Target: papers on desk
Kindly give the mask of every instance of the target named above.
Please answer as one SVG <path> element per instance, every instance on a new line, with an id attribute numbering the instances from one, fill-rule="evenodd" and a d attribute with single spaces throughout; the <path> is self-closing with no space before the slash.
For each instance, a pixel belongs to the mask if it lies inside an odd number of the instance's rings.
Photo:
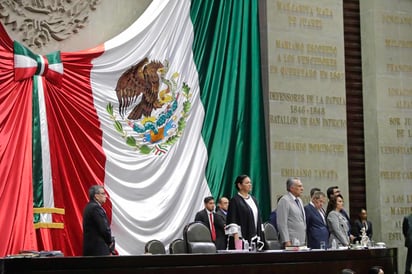
<path id="1" fill-rule="evenodd" d="M 262 252 L 267 253 L 281 253 L 285 251 L 286 250 L 281 249 L 279 250 L 265 250 Z"/>
<path id="2" fill-rule="evenodd" d="M 233 250 L 217 250 L 217 253 L 225 254 L 225 253 L 229 254 L 230 253 L 253 253 L 255 252 L 251 252 L 248 250 L 244 250 L 240 249 L 240 250 L 235 249 Z"/>
<path id="3" fill-rule="evenodd" d="M 286 249 L 284 250 L 289 251 L 306 251 L 311 250 L 306 246 L 288 246 L 284 248 Z"/>
<path id="4" fill-rule="evenodd" d="M 260 252 L 267 253 L 272 253 L 293 252 L 304 252 L 311 251 L 315 252 L 320 251 L 332 251 L 349 250 L 378 249 L 383 249 L 387 247 L 383 247 L 377 246 L 366 248 L 353 248 L 343 247 L 343 246 L 336 249 L 326 249 L 328 250 L 322 249 L 311 249 L 307 247 L 298 249 L 292 249 L 286 250 L 288 249 L 272 250 L 266 250 L 259 252 L 251 252 L 247 250 L 217 250 L 217 253 L 221 254 L 242 253 L 262 253 Z"/>

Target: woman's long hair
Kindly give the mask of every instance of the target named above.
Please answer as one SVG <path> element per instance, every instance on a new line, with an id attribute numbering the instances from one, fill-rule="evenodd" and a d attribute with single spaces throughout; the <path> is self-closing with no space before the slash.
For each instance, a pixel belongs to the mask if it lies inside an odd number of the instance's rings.
<path id="1" fill-rule="evenodd" d="M 339 194 L 335 196 L 330 198 L 328 203 L 326 212 L 326 216 L 328 216 L 329 213 L 337 208 L 337 199 L 338 197 L 342 199 L 343 201 L 343 196 Z"/>

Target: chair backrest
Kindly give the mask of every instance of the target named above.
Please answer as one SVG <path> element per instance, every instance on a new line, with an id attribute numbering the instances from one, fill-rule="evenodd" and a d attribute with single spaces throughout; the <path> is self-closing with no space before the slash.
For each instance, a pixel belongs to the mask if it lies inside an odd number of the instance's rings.
<path id="1" fill-rule="evenodd" d="M 166 254 L 165 246 L 164 245 L 161 241 L 157 240 L 150 240 L 152 241 L 148 241 L 145 245 L 145 253 L 158 254 Z"/>
<path id="2" fill-rule="evenodd" d="M 169 253 L 172 254 L 179 254 L 186 253 L 186 245 L 184 240 L 182 239 L 176 239 L 172 241 L 169 246 Z"/>
<path id="3" fill-rule="evenodd" d="M 281 249 L 281 245 L 279 241 L 278 233 L 276 229 L 272 224 L 267 222 L 267 223 L 264 224 L 264 229 L 265 249 L 268 250 L 277 250 Z"/>
<path id="4" fill-rule="evenodd" d="M 187 251 L 189 253 L 216 253 L 216 246 L 212 241 L 210 232 L 208 228 L 204 224 L 200 222 L 193 222 L 185 226 L 183 234 L 186 245 Z"/>

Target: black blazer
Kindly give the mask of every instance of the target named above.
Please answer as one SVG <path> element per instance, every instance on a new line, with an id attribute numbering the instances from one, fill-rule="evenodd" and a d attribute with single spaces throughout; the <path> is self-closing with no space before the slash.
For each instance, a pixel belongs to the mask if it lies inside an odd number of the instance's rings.
<path id="1" fill-rule="evenodd" d="M 355 241 L 361 241 L 362 236 L 361 231 L 361 230 L 364 226 L 362 223 L 358 218 L 354 223 L 352 227 L 352 233 L 355 237 Z M 369 221 L 367 221 L 367 226 L 366 235 L 370 238 L 368 239 L 372 240 L 373 229 L 372 228 L 372 223 Z"/>
<path id="2" fill-rule="evenodd" d="M 222 250 L 226 249 L 226 239 L 224 231 L 224 228 L 225 224 L 221 216 L 220 216 L 215 213 L 213 213 L 213 217 L 216 235 L 216 239 L 215 243 L 217 251 L 218 250 Z M 206 226 L 210 231 L 210 225 L 208 212 L 204 209 L 196 213 L 195 220 L 201 222 L 206 225 Z"/>
<path id="3" fill-rule="evenodd" d="M 112 241 L 111 229 L 109 224 L 105 210 L 96 201 L 92 200 L 86 206 L 83 213 L 83 256 L 91 256 L 110 255 L 111 252 L 109 247 Z"/>
<path id="4" fill-rule="evenodd" d="M 230 201 L 228 211 L 226 224 L 228 225 L 234 223 L 241 227 L 242 238 L 247 240 L 250 242 L 252 238 L 256 235 L 260 237 L 261 241 L 263 241 L 262 228 L 262 222 L 257 201 L 255 197 L 251 196 L 258 209 L 258 221 L 256 227 L 255 225 L 253 212 L 249 206 L 240 195 L 236 194 Z"/>
<path id="5" fill-rule="evenodd" d="M 216 214 L 220 216 L 223 220 L 226 225 L 226 216 L 227 216 L 223 211 L 222 209 L 217 209 L 216 212 Z"/>

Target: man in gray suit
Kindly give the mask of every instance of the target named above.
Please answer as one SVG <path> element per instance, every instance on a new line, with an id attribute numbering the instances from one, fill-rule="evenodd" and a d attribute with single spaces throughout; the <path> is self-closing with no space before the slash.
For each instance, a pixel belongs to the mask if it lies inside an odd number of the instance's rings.
<path id="1" fill-rule="evenodd" d="M 277 209 L 277 223 L 281 241 L 284 247 L 295 245 L 303 246 L 306 242 L 306 227 L 305 214 L 303 205 L 302 201 L 300 197 L 304 190 L 302 182 L 299 178 L 295 177 L 296 178 L 287 178 L 286 186 L 288 193 L 282 197 L 279 201 Z"/>

